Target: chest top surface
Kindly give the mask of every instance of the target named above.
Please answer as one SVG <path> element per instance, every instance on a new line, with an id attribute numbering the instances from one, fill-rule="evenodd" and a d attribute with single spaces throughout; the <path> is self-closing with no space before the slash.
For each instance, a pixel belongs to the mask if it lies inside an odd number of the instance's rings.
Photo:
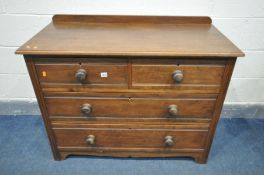
<path id="1" fill-rule="evenodd" d="M 113 56 L 180 56 L 209 57 L 237 57 L 244 56 L 244 53 L 240 50 L 229 40 L 211 24 L 211 19 L 208 17 L 194 17 L 138 16 L 99 16 L 77 15 L 54 15 L 52 22 L 30 40 L 20 47 L 16 52 L 17 54 L 34 55 L 98 55 L 104 56 L 108 55 Z"/>

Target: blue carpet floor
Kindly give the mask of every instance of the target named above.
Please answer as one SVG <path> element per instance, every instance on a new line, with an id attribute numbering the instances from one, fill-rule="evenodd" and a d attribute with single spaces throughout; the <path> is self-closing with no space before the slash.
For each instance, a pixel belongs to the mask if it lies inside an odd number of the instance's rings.
<path id="1" fill-rule="evenodd" d="M 207 164 L 201 165 L 197 164 L 191 159 L 167 158 L 143 159 L 131 159 L 92 157 L 72 157 L 62 161 L 54 161 L 51 152 L 43 125 L 40 116 L 0 116 L 0 174 L 7 175 L 61 175 L 83 174 L 88 175 L 145 175 L 178 174 L 183 175 L 187 174 L 194 175 L 203 175 L 208 174 L 215 175 L 219 174 L 228 175 L 251 175 L 255 174 L 260 175 L 264 175 L 264 120 L 248 119 L 222 119 L 220 120 Z"/>

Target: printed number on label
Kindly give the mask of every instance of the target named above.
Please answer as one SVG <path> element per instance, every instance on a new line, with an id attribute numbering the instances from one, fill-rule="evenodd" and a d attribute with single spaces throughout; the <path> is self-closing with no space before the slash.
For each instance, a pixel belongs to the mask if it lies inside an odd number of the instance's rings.
<path id="1" fill-rule="evenodd" d="M 108 73 L 106 72 L 101 72 L 100 75 L 102 78 L 107 77 L 108 77 Z"/>

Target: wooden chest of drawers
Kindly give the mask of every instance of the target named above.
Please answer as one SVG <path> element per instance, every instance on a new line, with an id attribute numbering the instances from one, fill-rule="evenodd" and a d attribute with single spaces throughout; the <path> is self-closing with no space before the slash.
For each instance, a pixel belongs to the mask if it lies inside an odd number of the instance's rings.
<path id="1" fill-rule="evenodd" d="M 18 49 L 16 53 L 24 55 L 28 69 L 41 111 L 55 159 L 60 160 L 64 159 L 69 155 L 87 155 L 125 157 L 166 157 L 183 156 L 193 157 L 196 162 L 201 163 L 206 162 L 228 86 L 237 57 L 244 56 L 242 52 L 220 33 L 211 23 L 211 19 L 207 17 L 163 17 L 123 16 L 91 16 L 69 15 L 55 15 L 51 24 Z"/>

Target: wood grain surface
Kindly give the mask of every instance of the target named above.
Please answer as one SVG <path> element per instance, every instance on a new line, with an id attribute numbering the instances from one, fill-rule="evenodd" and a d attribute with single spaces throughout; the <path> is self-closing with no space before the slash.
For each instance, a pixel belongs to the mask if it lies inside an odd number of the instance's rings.
<path id="1" fill-rule="evenodd" d="M 236 57 L 244 55 L 237 47 L 214 27 L 211 23 L 211 19 L 207 17 L 157 17 L 137 17 L 129 16 L 125 17 L 109 16 L 100 17 L 82 16 L 72 16 L 68 15 L 54 17 L 55 22 L 52 22 L 40 32 L 22 46 L 15 52 L 18 54 L 37 55 L 87 55 L 124 56 L 205 56 L 228 57 Z"/>
<path id="2" fill-rule="evenodd" d="M 94 128 L 80 129 L 55 129 L 55 135 L 57 140 L 58 148 L 71 147 L 71 148 L 86 147 L 104 147 L 129 148 L 152 148 L 177 149 L 203 149 L 205 142 L 207 131 L 202 130 L 198 131 L 184 130 L 179 130 L 161 129 L 160 127 L 156 129 L 137 129 L 139 130 L 131 129 L 120 129 L 116 128 L 114 129 L 104 128 L 100 128 L 92 129 Z M 166 136 L 172 136 L 174 142 L 173 146 L 169 147 L 165 145 L 164 140 Z M 95 135 L 95 145 L 90 145 L 85 142 L 85 140 L 88 135 Z"/>
<path id="3" fill-rule="evenodd" d="M 63 97 L 59 98 L 53 97 L 46 97 L 45 99 L 47 106 L 48 112 L 50 116 L 73 116 L 71 117 L 85 116 L 80 109 L 83 104 L 90 104 L 92 107 L 92 112 L 86 117 L 112 117 L 135 118 L 169 118 L 171 117 L 168 111 L 168 107 L 173 104 L 178 106 L 178 110 L 177 117 L 182 118 L 182 117 L 197 118 L 211 118 L 214 110 L 215 99 L 171 99 L 162 98 L 164 99 L 156 98 L 101 98 L 97 97 L 91 98 L 74 97 L 69 98 Z"/>
<path id="4" fill-rule="evenodd" d="M 127 16 L 55 15 L 52 22 L 15 52 L 24 56 L 41 111 L 55 160 L 63 160 L 69 155 L 86 155 L 124 157 L 160 157 L 191 156 L 198 163 L 206 163 L 230 80 L 237 57 L 245 55 L 214 27 L 209 17 Z M 80 69 L 85 70 L 86 74 L 85 80 L 79 81 L 75 74 Z M 177 82 L 173 79 L 172 75 L 176 70 L 181 71 L 183 79 Z M 88 114 L 83 114 L 81 108 L 83 104 L 90 104 L 92 111 Z M 177 113 L 174 117 L 169 110 L 169 105 L 176 105 Z M 87 138 L 90 134 L 95 136 L 94 144 L 87 144 Z M 165 144 L 166 136 L 170 136 L 174 143 L 170 146 Z M 107 73 L 108 77 L 102 77 L 102 72 Z"/>
<path id="5" fill-rule="evenodd" d="M 116 65 L 94 64 L 84 64 L 80 65 L 76 63 L 77 64 L 60 64 L 62 65 L 54 64 L 48 64 L 36 65 L 36 67 L 39 79 L 42 84 L 42 82 L 57 83 L 67 83 L 90 84 L 127 84 L 127 65 Z M 84 69 L 87 73 L 86 79 L 82 82 L 78 81 L 75 76 L 75 73 L 80 69 Z M 102 78 L 101 73 L 107 73 L 107 77 L 103 77 Z M 45 76 L 43 76 L 43 72 L 45 72 Z"/>

